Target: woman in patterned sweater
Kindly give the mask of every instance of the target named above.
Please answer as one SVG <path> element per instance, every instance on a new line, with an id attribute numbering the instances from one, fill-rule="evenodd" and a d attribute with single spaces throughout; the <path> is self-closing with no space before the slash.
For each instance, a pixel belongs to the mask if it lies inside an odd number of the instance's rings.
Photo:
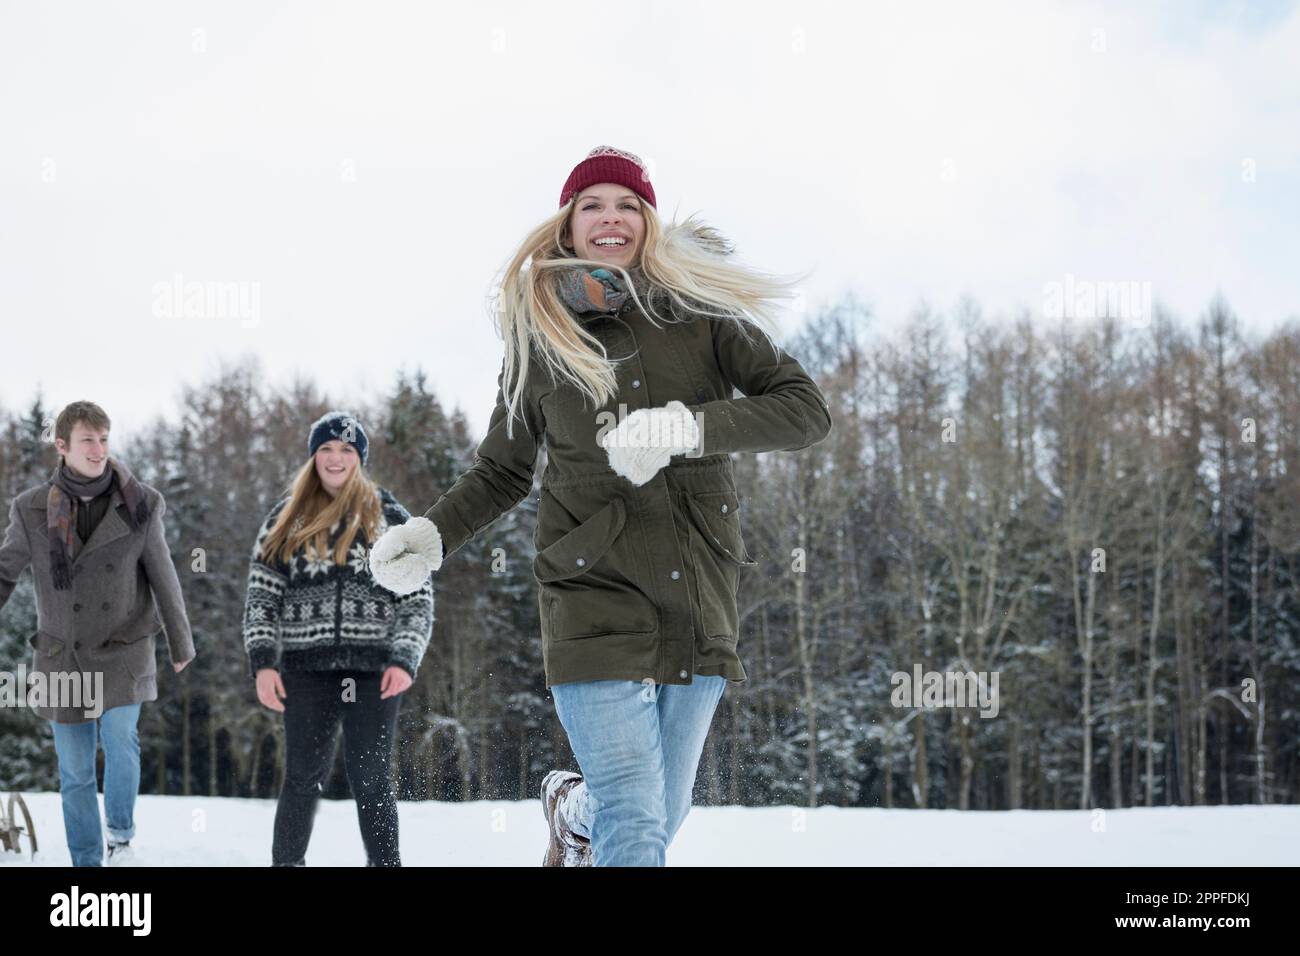
<path id="1" fill-rule="evenodd" d="M 411 516 L 388 491 L 375 485 L 364 473 L 368 444 L 362 425 L 345 412 L 330 412 L 313 425 L 308 442 L 309 459 L 299 470 L 288 496 L 276 503 L 262 525 L 251 558 L 242 636 L 261 704 L 285 715 L 286 773 L 275 816 L 272 865 L 304 865 L 320 788 L 331 766 L 337 726 L 343 724 L 347 775 L 356 803 L 369 866 L 399 866 L 397 806 L 388 773 L 401 694 L 411 686 L 433 630 L 433 596 L 431 578 L 410 594 L 398 596 L 375 583 L 367 566 L 368 547 L 390 526 L 403 524 Z"/>

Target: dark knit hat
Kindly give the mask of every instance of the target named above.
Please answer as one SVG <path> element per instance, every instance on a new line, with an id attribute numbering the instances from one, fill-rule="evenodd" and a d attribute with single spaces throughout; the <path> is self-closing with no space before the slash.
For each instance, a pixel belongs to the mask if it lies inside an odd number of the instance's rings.
<path id="1" fill-rule="evenodd" d="M 589 153 L 587 157 L 572 170 L 562 189 L 559 206 L 564 207 L 572 197 L 591 185 L 608 182 L 622 185 L 634 191 L 652 207 L 657 209 L 655 193 L 643 161 L 634 154 L 608 146 L 598 146 Z"/>
<path id="2" fill-rule="evenodd" d="M 321 445 L 334 438 L 351 444 L 356 448 L 361 459 L 361 464 L 365 466 L 368 455 L 368 438 L 360 422 L 348 412 L 340 411 L 332 411 L 325 414 L 312 425 L 309 438 L 309 456 L 314 455 Z"/>

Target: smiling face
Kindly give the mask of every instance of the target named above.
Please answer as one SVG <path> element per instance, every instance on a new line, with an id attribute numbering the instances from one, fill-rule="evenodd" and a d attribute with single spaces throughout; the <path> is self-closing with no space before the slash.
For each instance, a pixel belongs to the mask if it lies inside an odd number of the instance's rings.
<path id="1" fill-rule="evenodd" d="M 107 466 L 109 434 L 107 429 L 90 426 L 82 422 L 77 422 L 71 427 L 68 442 L 56 437 L 56 448 L 63 457 L 65 464 L 74 474 L 84 478 L 96 478 L 101 476 Z"/>
<path id="2" fill-rule="evenodd" d="M 616 184 L 603 183 L 594 185 L 582 191 L 575 202 L 569 225 L 575 254 L 579 257 L 613 264 L 626 268 L 637 263 L 646 228 L 639 197 L 626 187 Z"/>
<path id="3" fill-rule="evenodd" d="M 336 439 L 324 442 L 317 450 L 314 457 L 317 475 L 326 491 L 332 497 L 336 495 L 359 465 L 360 458 L 354 445 Z"/>

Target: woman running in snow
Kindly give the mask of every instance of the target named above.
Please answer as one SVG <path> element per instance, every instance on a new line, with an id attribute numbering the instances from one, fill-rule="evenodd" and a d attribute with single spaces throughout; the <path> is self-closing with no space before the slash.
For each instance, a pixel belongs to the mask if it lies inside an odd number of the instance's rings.
<path id="1" fill-rule="evenodd" d="M 727 684 L 747 679 L 737 649 L 740 568 L 756 565 L 744 548 L 731 453 L 801 449 L 825 438 L 833 427 L 824 395 L 799 364 L 773 342 L 773 307 L 792 284 L 744 268 L 729 258 L 732 249 L 714 230 L 690 221 L 664 226 L 657 215 L 655 194 L 642 161 L 625 151 L 599 146 L 572 170 L 561 191 L 558 211 L 528 234 L 504 272 L 498 321 L 505 348 L 494 412 L 474 463 L 424 515 L 391 529 L 375 544 L 369 560 L 376 580 L 399 594 L 417 586 L 451 554 L 531 493 L 537 452 L 544 441 L 549 452 L 539 495 L 533 571 L 538 584 L 545 681 L 582 772 L 551 771 L 542 783 L 543 808 L 552 832 L 544 865 L 664 865 L 666 849 L 689 811 L 696 770 L 714 711 Z"/>
<path id="2" fill-rule="evenodd" d="M 386 489 L 376 486 L 364 472 L 369 442 L 360 422 L 345 412 L 329 412 L 313 425 L 308 438 L 308 458 L 295 477 L 289 494 L 274 505 L 258 533 L 251 559 L 242 636 L 261 704 L 284 714 L 286 767 L 274 823 L 272 866 L 304 866 L 319 794 L 333 762 L 335 736 L 342 721 L 346 772 L 355 797 L 368 866 L 400 866 L 397 805 L 388 773 L 401 694 L 411 686 L 432 633 L 433 587 L 427 574 L 398 597 L 375 584 L 366 562 L 367 548 L 391 525 L 402 526 L 411 516 Z"/>

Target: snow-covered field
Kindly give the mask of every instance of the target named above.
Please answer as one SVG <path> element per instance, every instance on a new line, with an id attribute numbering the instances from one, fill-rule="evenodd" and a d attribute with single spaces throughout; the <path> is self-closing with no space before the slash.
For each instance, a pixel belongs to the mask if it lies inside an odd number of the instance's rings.
<path id="1" fill-rule="evenodd" d="M 913 866 L 1020 865 L 1095 866 L 1141 866 L 1294 865 L 1300 858 L 1300 805 L 1135 809 L 1111 811 L 1029 811 L 987 812 L 822 808 L 809 811 L 796 808 L 696 807 L 668 851 L 668 865 Z M 271 800 L 143 796 L 137 801 L 135 850 L 138 864 L 170 866 L 268 866 L 275 802 Z M 399 803 L 403 865 L 538 866 L 545 842 L 545 825 L 538 800 L 521 802 Z M 321 801 L 307 861 L 309 865 L 362 866 L 364 858 L 353 801 Z M 35 865 L 69 865 L 58 793 L 26 793 L 41 845 Z M 0 852 L 0 867 L 32 866 L 28 858 Z"/>

